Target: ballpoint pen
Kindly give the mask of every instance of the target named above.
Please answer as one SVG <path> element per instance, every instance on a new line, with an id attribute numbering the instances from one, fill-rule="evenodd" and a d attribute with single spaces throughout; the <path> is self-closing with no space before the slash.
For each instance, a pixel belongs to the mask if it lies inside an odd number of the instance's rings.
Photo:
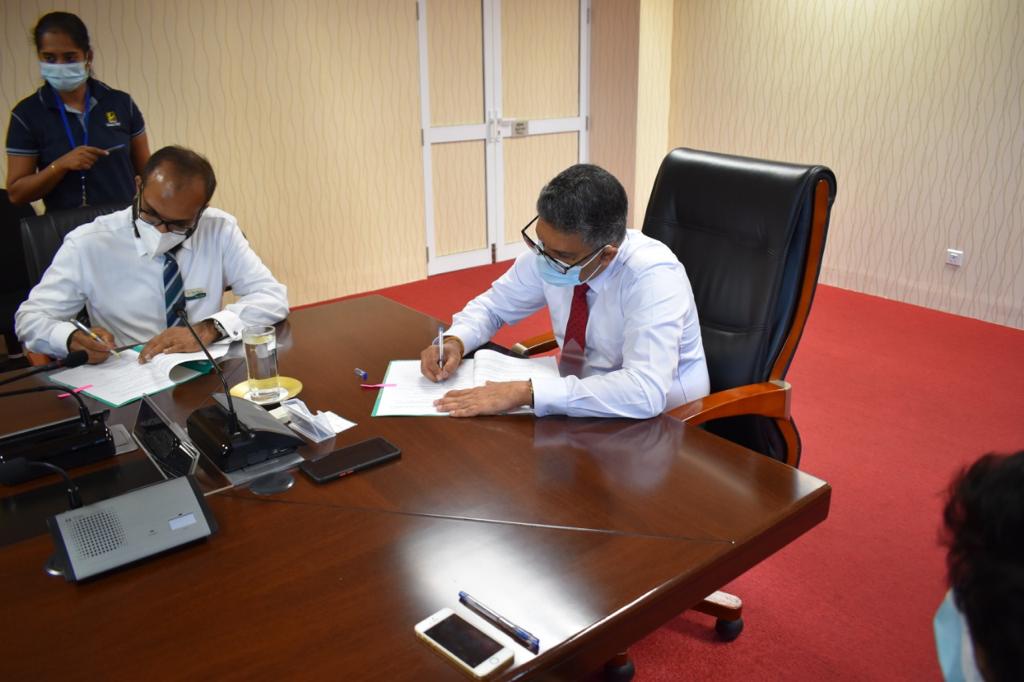
<path id="1" fill-rule="evenodd" d="M 437 342 L 438 346 L 439 354 L 438 366 L 443 369 L 444 365 L 444 330 L 443 326 L 438 326 L 438 333 Z"/>
<path id="2" fill-rule="evenodd" d="M 110 345 L 79 321 L 76 318 L 70 321 L 77 329 L 81 331 L 94 340 L 105 345 Z M 116 357 L 120 357 L 118 351 L 112 347 L 108 351 Z"/>
<path id="3" fill-rule="evenodd" d="M 460 602 L 486 618 L 505 631 L 527 649 L 534 653 L 539 652 L 539 639 L 524 629 L 518 626 L 475 599 L 464 591 L 459 591 L 459 598 Z"/>
<path id="4" fill-rule="evenodd" d="M 108 154 L 113 151 L 123 148 L 127 145 L 125 144 L 120 144 L 113 146 L 105 149 L 105 150 Z"/>

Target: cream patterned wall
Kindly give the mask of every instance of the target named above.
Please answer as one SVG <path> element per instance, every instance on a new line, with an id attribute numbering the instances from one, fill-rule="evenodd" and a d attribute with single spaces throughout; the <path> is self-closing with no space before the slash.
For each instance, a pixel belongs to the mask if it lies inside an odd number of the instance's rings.
<path id="1" fill-rule="evenodd" d="M 150 2 L 127 0 L 83 0 L 79 2 L 4 0 L 1 10 L 4 45 L 0 50 L 0 99 L 8 110 L 39 85 L 38 65 L 28 32 L 41 14 L 60 8 L 77 13 L 89 27 L 96 56 L 94 65 L 99 79 L 130 93 L 145 114 L 151 149 L 173 143 L 185 144 L 207 155 L 218 173 L 219 185 L 214 204 L 236 215 L 254 247 L 288 289 L 293 306 L 422 278 L 426 274 L 416 12 L 414 0 L 255 0 Z"/>
<path id="2" fill-rule="evenodd" d="M 638 226 L 642 226 L 651 189 L 661 162 L 669 148 L 670 114 L 672 106 L 671 89 L 673 42 L 673 0 L 640 0 L 637 106 L 635 191 L 633 197 L 635 216 Z"/>
<path id="3" fill-rule="evenodd" d="M 669 146 L 687 146 L 760 157 L 828 165 L 836 172 L 839 186 L 821 280 L 830 284 L 1024 329 L 1024 3 L 1019 0 L 902 0 L 895 2 L 819 0 L 678 0 L 675 5 Z M 959 270 L 943 263 L 948 246 L 965 250 L 965 263 Z"/>
<path id="4" fill-rule="evenodd" d="M 589 150 L 590 160 L 606 169 L 620 180 L 630 197 L 628 226 L 639 226 L 634 209 L 635 170 L 636 166 L 637 88 L 639 38 L 639 0 L 591 0 L 591 72 Z"/>

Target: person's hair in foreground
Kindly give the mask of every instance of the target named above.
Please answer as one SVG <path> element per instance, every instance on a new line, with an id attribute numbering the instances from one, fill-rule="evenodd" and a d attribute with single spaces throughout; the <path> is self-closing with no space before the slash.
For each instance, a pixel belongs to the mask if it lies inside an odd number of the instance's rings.
<path id="1" fill-rule="evenodd" d="M 1024 681 L 1024 450 L 1011 455 L 987 454 L 959 474 L 950 486 L 950 496 L 944 510 L 945 542 L 948 546 L 947 564 L 950 584 L 955 602 L 968 624 L 979 670 L 988 682 Z"/>

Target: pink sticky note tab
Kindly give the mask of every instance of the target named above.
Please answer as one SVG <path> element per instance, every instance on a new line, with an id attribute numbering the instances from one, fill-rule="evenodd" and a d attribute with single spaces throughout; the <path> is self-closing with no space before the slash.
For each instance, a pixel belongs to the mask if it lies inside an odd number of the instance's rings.
<path id="1" fill-rule="evenodd" d="M 373 384 L 368 384 L 364 383 L 360 384 L 361 388 L 366 389 L 377 389 L 389 387 L 394 387 L 398 384 L 389 383 Z"/>
<path id="2" fill-rule="evenodd" d="M 70 392 L 58 394 L 57 398 L 61 399 L 69 397 L 74 393 L 75 394 L 79 393 L 87 389 L 92 388 L 93 384 L 88 384 L 74 389 Z"/>

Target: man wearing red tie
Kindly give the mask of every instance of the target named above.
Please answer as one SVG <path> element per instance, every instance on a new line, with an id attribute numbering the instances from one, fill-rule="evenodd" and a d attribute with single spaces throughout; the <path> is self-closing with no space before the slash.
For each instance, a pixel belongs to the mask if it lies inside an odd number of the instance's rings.
<path id="1" fill-rule="evenodd" d="M 420 354 L 423 375 L 436 382 L 450 377 L 466 354 L 486 343 L 503 324 L 513 324 L 547 305 L 561 352 L 559 362 L 561 376 L 530 381 L 492 382 L 483 387 L 450 391 L 435 403 L 440 411 L 458 417 L 500 413 L 522 406 L 532 406 L 536 416 L 552 415 L 647 418 L 709 394 L 709 380 L 692 291 L 683 266 L 663 243 L 626 228 L 627 196 L 621 184 L 608 172 L 594 165 L 578 164 L 560 173 L 543 188 L 537 202 L 538 216 L 521 231 L 529 248 L 488 291 L 472 300 L 454 319 L 444 338 L 444 366 L 439 367 L 439 346 L 431 345 Z"/>

